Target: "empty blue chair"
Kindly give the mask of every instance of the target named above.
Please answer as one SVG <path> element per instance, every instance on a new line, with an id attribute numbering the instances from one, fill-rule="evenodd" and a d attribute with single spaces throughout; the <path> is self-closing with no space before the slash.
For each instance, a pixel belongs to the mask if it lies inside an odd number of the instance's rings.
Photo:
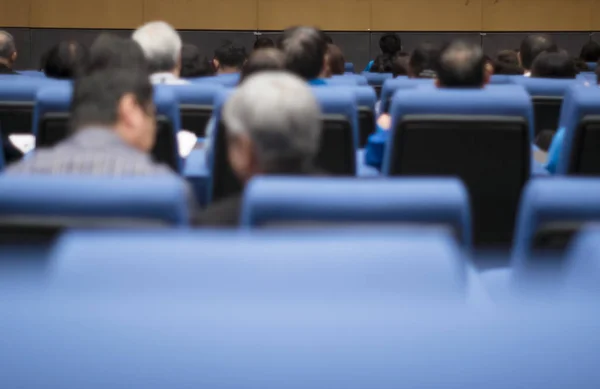
<path id="1" fill-rule="evenodd" d="M 529 96 L 521 87 L 500 87 L 495 88 L 475 89 L 450 89 L 422 88 L 399 91 L 394 94 L 391 108 L 392 124 L 384 160 L 383 173 L 392 176 L 437 175 L 450 175 L 460 177 L 469 189 L 474 217 L 474 242 L 479 245 L 507 245 L 511 239 L 521 189 L 530 176 L 531 163 L 530 152 L 532 120 L 532 104 Z"/>
<path id="2" fill-rule="evenodd" d="M 545 130 L 556 131 L 558 127 L 562 103 L 565 95 L 569 88 L 578 81 L 571 79 L 551 79 L 523 77 L 514 77 L 510 80 L 517 85 L 522 85 L 532 97 L 535 119 L 535 128 L 534 135 L 537 136 L 541 131 Z"/>
<path id="3" fill-rule="evenodd" d="M 206 127 L 212 114 L 215 97 L 219 91 L 223 89 L 223 85 L 208 83 L 195 83 L 184 85 L 159 85 L 158 87 L 168 88 L 174 92 L 179 103 L 179 109 L 181 117 L 181 128 L 192 132 L 198 137 L 202 138 L 206 136 Z"/>
<path id="4" fill-rule="evenodd" d="M 204 83 L 206 82 L 211 83 L 216 83 L 226 87 L 234 87 L 238 85 L 240 80 L 240 73 L 231 73 L 229 74 L 225 74 L 213 76 L 205 77 L 195 78 L 188 80 L 194 83 Z"/>
<path id="5" fill-rule="evenodd" d="M 344 66 L 344 71 L 346 72 L 353 73 L 355 72 L 355 68 L 353 63 L 347 62 L 346 62 Z"/>
<path id="6" fill-rule="evenodd" d="M 137 226 L 162 224 L 167 225 L 187 225 L 189 216 L 187 190 L 181 180 L 171 176 L 149 177 L 132 177 L 124 179 L 109 177 L 69 176 L 30 176 L 9 175 L 0 177 L 0 223 L 9 227 L 25 227 L 30 226 L 34 232 L 36 227 L 72 227 Z"/>
<path id="7" fill-rule="evenodd" d="M 376 92 L 378 97 L 380 97 L 383 84 L 385 80 L 393 78 L 393 73 L 379 73 L 363 72 L 362 74 L 367 80 L 368 84 L 374 88 Z"/>
<path id="8" fill-rule="evenodd" d="M 249 227 L 289 226 L 293 227 L 306 225 L 316 227 L 329 224 L 340 225 L 433 225 L 449 227 L 459 241 L 466 247 L 470 246 L 471 238 L 469 202 L 467 191 L 460 181 L 452 178 L 432 179 L 399 179 L 364 181 L 355 179 L 333 178 L 258 177 L 251 181 L 245 190 L 242 215 L 242 224 Z"/>
<path id="9" fill-rule="evenodd" d="M 380 112 L 388 112 L 390 107 L 390 103 L 393 96 L 396 91 L 401 90 L 412 89 L 421 87 L 426 86 L 434 87 L 434 79 L 422 79 L 402 77 L 396 77 L 398 78 L 388 79 L 384 82 L 381 93 L 381 105 Z"/>
<path id="10" fill-rule="evenodd" d="M 346 87 L 354 93 L 356 99 L 356 103 L 358 107 L 358 124 L 359 128 L 358 139 L 358 147 L 363 148 L 366 143 L 368 136 L 375 131 L 376 105 L 377 101 L 377 97 L 372 87 L 365 85 L 366 86 L 346 85 L 335 85 L 335 87 Z"/>
<path id="11" fill-rule="evenodd" d="M 50 87 L 41 89 L 37 94 L 32 127 L 32 131 L 36 137 L 36 147 L 51 147 L 67 137 L 69 133 L 69 112 L 72 95 L 72 87 L 68 85 L 62 85 L 58 87 Z M 171 88 L 165 87 L 156 87 L 154 93 L 154 103 L 156 107 L 157 131 L 155 145 L 152 153 L 157 161 L 169 165 L 176 173 L 181 171 L 182 163 L 178 148 L 178 144 L 176 135 L 180 128 L 180 116 L 177 98 Z"/>

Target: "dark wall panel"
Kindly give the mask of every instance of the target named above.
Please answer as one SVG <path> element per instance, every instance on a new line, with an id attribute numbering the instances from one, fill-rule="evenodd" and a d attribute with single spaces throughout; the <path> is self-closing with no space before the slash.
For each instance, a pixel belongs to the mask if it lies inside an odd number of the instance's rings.
<path id="1" fill-rule="evenodd" d="M 15 40 L 15 44 L 17 49 L 18 54 L 17 59 L 15 66 L 18 69 L 28 69 L 31 65 L 31 37 L 29 28 L 7 28 L 4 30 L 11 34 Z"/>
<path id="2" fill-rule="evenodd" d="M 370 37 L 368 32 L 342 32 L 336 33 L 332 32 L 327 34 L 332 38 L 334 44 L 340 47 L 345 56 L 346 62 L 350 62 L 354 63 L 356 71 L 361 71 L 367 64 L 369 60 L 370 48 Z"/>
<path id="3" fill-rule="evenodd" d="M 488 33 L 483 36 L 483 46 L 485 53 L 492 56 L 501 50 L 508 49 L 518 49 L 523 39 L 529 35 L 529 33 Z M 573 56 L 578 55 L 581 48 L 590 38 L 590 34 L 585 32 L 580 33 L 549 33 L 560 47 L 566 50 Z"/>
<path id="4" fill-rule="evenodd" d="M 214 55 L 214 51 L 224 43 L 230 41 L 243 45 L 249 53 L 251 50 L 256 39 L 254 33 L 250 31 L 245 32 L 243 31 L 232 32 L 220 31 L 193 31 L 185 30 L 179 32 L 184 43 L 194 44 L 199 48 L 201 55 L 205 56 L 210 59 L 212 59 Z"/>

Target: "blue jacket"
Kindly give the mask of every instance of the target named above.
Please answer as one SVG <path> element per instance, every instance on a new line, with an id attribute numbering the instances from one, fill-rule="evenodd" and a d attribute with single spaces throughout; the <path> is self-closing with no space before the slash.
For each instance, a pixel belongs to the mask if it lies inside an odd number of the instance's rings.
<path id="1" fill-rule="evenodd" d="M 386 147 L 389 136 L 389 130 L 384 130 L 377 124 L 375 133 L 369 136 L 366 147 L 365 156 L 365 163 L 370 166 L 374 167 L 380 170 L 382 166 Z"/>
<path id="2" fill-rule="evenodd" d="M 546 169 L 552 174 L 555 174 L 559 161 L 565 134 L 566 128 L 560 128 L 554 136 L 548 153 L 548 160 L 546 165 Z"/>

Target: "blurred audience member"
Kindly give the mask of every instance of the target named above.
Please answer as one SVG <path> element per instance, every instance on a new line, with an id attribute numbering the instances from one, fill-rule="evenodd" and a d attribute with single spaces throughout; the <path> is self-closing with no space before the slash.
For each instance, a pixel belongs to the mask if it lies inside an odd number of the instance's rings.
<path id="1" fill-rule="evenodd" d="M 148 63 L 139 44 L 133 40 L 128 38 L 122 38 L 112 34 L 101 34 L 94 42 L 90 48 L 89 57 L 89 62 L 85 74 L 90 74 L 94 72 L 109 69 L 126 69 L 148 73 Z"/>
<path id="2" fill-rule="evenodd" d="M 45 56 L 45 61 L 43 69 L 45 75 L 50 78 L 61 79 L 73 79 L 87 68 L 89 57 L 87 48 L 75 41 L 62 41 L 51 48 Z"/>
<path id="3" fill-rule="evenodd" d="M 379 46 L 381 51 L 381 55 L 391 60 L 394 56 L 402 50 L 402 42 L 400 37 L 397 34 L 389 32 L 391 33 L 386 33 L 380 38 L 379 42 Z M 373 72 L 372 66 L 373 66 L 376 60 L 371 60 L 364 70 L 368 72 Z"/>
<path id="4" fill-rule="evenodd" d="M 523 75 L 524 71 L 520 65 L 518 53 L 512 50 L 503 50 L 498 52 L 494 61 L 493 60 L 494 74 L 499 75 Z"/>
<path id="5" fill-rule="evenodd" d="M 314 173 L 313 160 L 318 150 L 321 133 L 320 108 L 311 90 L 303 80 L 293 75 L 284 72 L 256 74 L 247 79 L 233 94 L 224 106 L 222 115 L 227 134 L 228 150 L 228 158 L 233 171 L 244 185 L 254 176 L 267 174 L 278 175 L 302 175 Z M 196 222 L 201 225 L 223 225 L 234 226 L 239 223 L 242 196 L 239 194 L 212 204 L 201 214 Z"/>
<path id="6" fill-rule="evenodd" d="M 381 54 L 376 57 L 371 66 L 370 71 L 372 73 L 392 73 L 393 67 L 393 57 L 386 54 Z"/>
<path id="7" fill-rule="evenodd" d="M 437 65 L 440 53 L 440 49 L 437 45 L 430 43 L 422 43 L 413 52 L 410 57 L 409 62 L 408 75 L 412 78 L 435 78 Z"/>
<path id="8" fill-rule="evenodd" d="M 326 44 L 334 44 L 333 40 L 330 35 L 326 34 L 327 33 L 322 32 L 323 36 L 323 40 L 324 40 Z"/>
<path id="9" fill-rule="evenodd" d="M 202 58 L 196 45 L 190 44 L 183 44 L 181 54 L 181 65 L 180 78 L 191 78 L 209 76 L 214 74 L 212 67 L 206 58 Z"/>
<path id="10" fill-rule="evenodd" d="M 519 53 L 519 57 L 521 65 L 525 71 L 524 75 L 528 77 L 531 75 L 531 70 L 534 62 L 538 55 L 546 51 L 549 52 L 558 52 L 558 47 L 550 36 L 542 34 L 535 34 L 529 36 L 522 41 Z"/>
<path id="11" fill-rule="evenodd" d="M 327 83 L 322 79 L 325 77 L 327 44 L 323 39 L 323 34 L 317 29 L 310 27 L 294 27 L 286 30 L 280 43 L 280 47 L 284 54 L 286 59 L 286 69 L 302 78 L 312 85 L 324 85 Z"/>
<path id="12" fill-rule="evenodd" d="M 408 76 L 409 62 L 410 56 L 406 53 L 400 52 L 393 58 L 392 65 L 392 73 L 394 78 L 401 76 Z"/>
<path id="13" fill-rule="evenodd" d="M 153 84 L 186 84 L 187 81 L 180 79 L 181 61 L 181 53 L 182 41 L 177 31 L 170 25 L 161 21 L 154 21 L 146 24 L 139 28 L 133 33 L 132 37 L 141 47 L 148 62 L 149 69 L 151 74 L 150 79 Z"/>
<path id="14" fill-rule="evenodd" d="M 327 76 L 329 77 L 333 75 L 343 75 L 345 72 L 345 58 L 341 49 L 337 46 L 333 44 L 328 44 L 327 47 L 326 59 L 327 63 Z"/>
<path id="15" fill-rule="evenodd" d="M 250 56 L 241 73 L 240 82 L 241 83 L 250 76 L 260 72 L 271 71 L 280 71 L 285 69 L 285 55 L 280 51 L 273 48 L 255 50 Z"/>
<path id="16" fill-rule="evenodd" d="M 576 68 L 578 72 L 589 72 L 590 70 L 588 63 L 584 60 L 580 58 L 572 58 L 574 62 Z"/>
<path id="17" fill-rule="evenodd" d="M 257 38 L 254 44 L 254 45 L 253 49 L 256 50 L 268 48 L 275 48 L 275 44 L 273 40 L 267 37 L 266 37 L 260 36 L 262 37 Z"/>
<path id="18" fill-rule="evenodd" d="M 14 65 L 17 59 L 17 52 L 15 42 L 13 36 L 9 33 L 5 31 L 0 31 L 0 74 L 19 74 L 14 71 Z"/>
<path id="19" fill-rule="evenodd" d="M 544 52 L 537 56 L 532 66 L 531 77 L 540 78 L 549 78 L 572 79 L 576 78 L 578 72 L 574 61 L 568 54 L 559 52 Z"/>
<path id="20" fill-rule="evenodd" d="M 163 174 L 175 174 L 167 166 L 156 164 L 148 153 L 154 145 L 156 133 L 155 110 L 153 103 L 153 89 L 147 73 L 132 70 L 116 69 L 108 69 L 75 79 L 71 112 L 72 136 L 51 149 L 37 149 L 31 157 L 8 168 L 7 174 L 76 174 L 122 176 L 133 176 Z"/>
<path id="21" fill-rule="evenodd" d="M 581 50 L 579 58 L 587 63 L 597 63 L 600 59 L 600 44 L 594 41 L 590 41 L 584 45 Z"/>
<path id="22" fill-rule="evenodd" d="M 235 44 L 231 42 L 227 42 L 216 50 L 213 61 L 214 68 L 216 69 L 217 74 L 228 74 L 241 72 L 247 57 L 246 51 L 244 47 Z"/>

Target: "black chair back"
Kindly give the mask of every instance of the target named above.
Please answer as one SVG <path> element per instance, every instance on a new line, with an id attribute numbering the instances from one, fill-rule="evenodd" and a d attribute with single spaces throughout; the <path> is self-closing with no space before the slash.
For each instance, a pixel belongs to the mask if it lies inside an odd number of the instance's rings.
<path id="1" fill-rule="evenodd" d="M 573 141 L 571 154 L 568 169 L 568 173 L 572 175 L 582 175 L 595 176 L 600 175 L 600 115 L 590 115 L 584 117 L 577 128 Z"/>
<path id="2" fill-rule="evenodd" d="M 558 96 L 536 96 L 532 98 L 535 118 L 535 136 L 539 135 L 542 131 L 547 130 L 556 131 L 558 127 L 560 118 L 561 109 L 563 98 Z"/>
<path id="3" fill-rule="evenodd" d="M 209 105 L 180 104 L 181 128 L 194 133 L 198 137 L 203 139 L 206 135 L 206 127 L 212 115 L 213 110 L 213 106 Z"/>

